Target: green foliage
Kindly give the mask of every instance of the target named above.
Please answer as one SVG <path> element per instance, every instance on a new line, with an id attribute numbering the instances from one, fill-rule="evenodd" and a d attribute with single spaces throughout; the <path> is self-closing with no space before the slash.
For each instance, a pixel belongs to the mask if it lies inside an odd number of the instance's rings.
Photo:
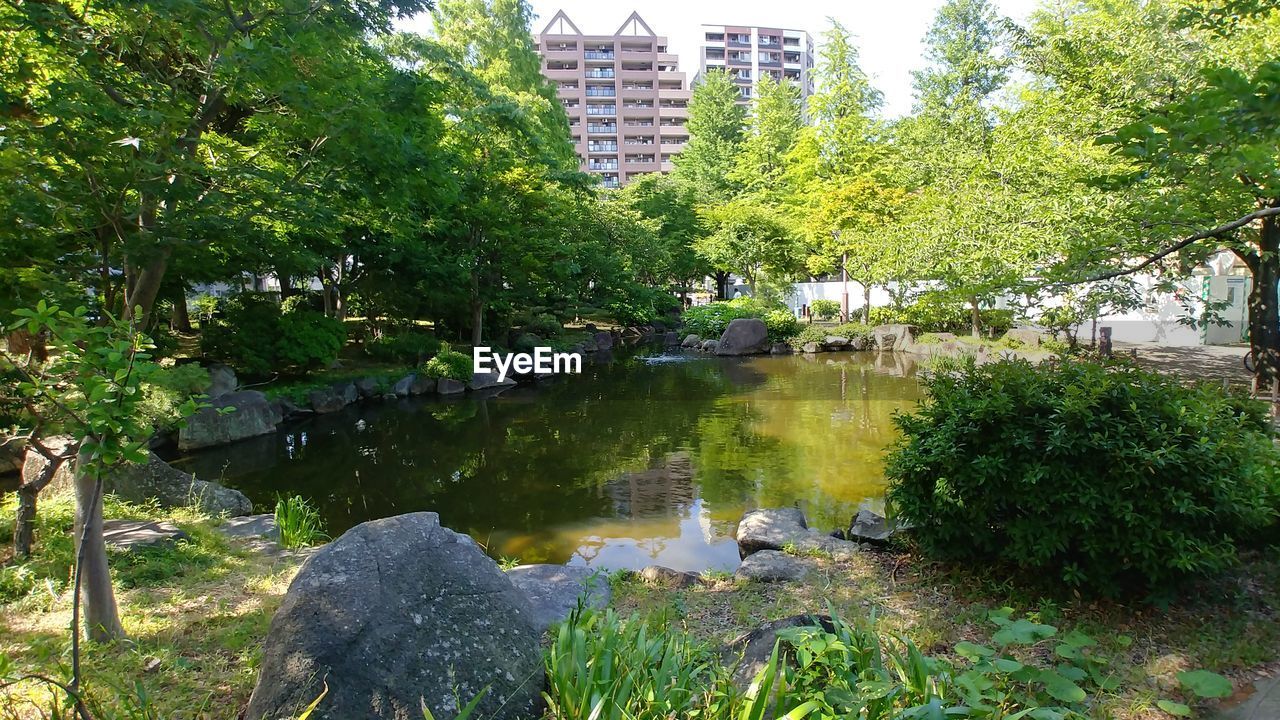
<path id="1" fill-rule="evenodd" d="M 194 362 L 158 368 L 141 385 L 142 398 L 137 409 L 140 419 L 157 429 L 172 430 L 180 427 L 185 417 L 184 412 L 187 403 L 202 396 L 209 386 L 209 373 L 202 367 Z"/>
<path id="2" fill-rule="evenodd" d="M 972 328 L 971 308 L 941 293 L 928 293 L 919 297 L 915 302 L 900 309 L 887 306 L 871 307 L 869 325 L 877 325 L 899 323 L 916 326 L 921 332 L 949 332 L 957 334 L 968 334 Z M 1007 332 L 1013 325 L 1013 312 L 1009 310 L 981 309 L 980 314 L 982 327 L 996 334 Z"/>
<path id="3" fill-rule="evenodd" d="M 324 367 L 336 359 L 345 339 L 345 329 L 341 321 L 310 310 L 298 309 L 286 313 L 273 301 L 258 295 L 242 294 L 226 301 L 222 311 L 201 333 L 201 350 L 209 357 L 225 362 L 247 376 L 262 377 L 277 373 L 305 373 Z"/>
<path id="4" fill-rule="evenodd" d="M 386 362 L 401 362 L 415 366 L 437 352 L 441 345 L 440 341 L 430 333 L 407 330 L 403 332 L 385 333 L 374 339 L 366 341 L 363 346 L 365 353 L 375 360 Z"/>
<path id="5" fill-rule="evenodd" d="M 730 301 L 711 303 L 686 309 L 683 315 L 684 326 L 687 331 L 709 339 L 718 338 L 732 320 L 746 318 L 757 318 L 763 320 L 768 330 L 768 336 L 771 341 L 779 342 L 791 337 L 799 330 L 800 323 L 789 309 L 774 306 L 751 297 L 740 297 Z"/>
<path id="6" fill-rule="evenodd" d="M 899 515 L 914 525 L 913 535 L 926 552 L 942 558 L 980 564 L 1000 562 L 1091 592 L 1114 593 L 1168 589 L 1184 578 L 1221 572 L 1236 561 L 1236 543 L 1274 521 L 1280 489 L 1278 459 L 1262 409 L 1257 404 L 1209 386 L 1186 387 L 1178 380 L 1128 366 L 1065 361 L 1057 364 L 1008 361 L 979 366 L 970 359 L 926 378 L 928 397 L 915 412 L 895 419 L 904 437 L 888 458 L 889 498 Z"/>
<path id="7" fill-rule="evenodd" d="M 212 319 L 218 310 L 220 304 L 217 297 L 207 294 L 201 294 L 189 301 L 189 309 L 199 323 L 206 323 Z"/>
<path id="8" fill-rule="evenodd" d="M 473 360 L 471 356 L 452 350 L 448 343 L 443 343 L 438 353 L 423 365 L 422 372 L 426 377 L 438 379 L 445 378 L 466 382 L 472 378 Z"/>
<path id="9" fill-rule="evenodd" d="M 286 548 L 299 548 L 316 544 L 328 539 L 323 530 L 323 524 L 318 511 L 307 499 L 297 495 L 293 495 L 286 498 L 278 498 L 274 513 L 274 517 L 279 535 L 279 543 Z"/>
<path id="10" fill-rule="evenodd" d="M 189 537 L 185 540 L 136 549 L 127 553 L 112 552 L 110 559 L 114 582 L 123 588 L 154 587 L 216 564 L 227 552 L 226 541 L 219 533 L 200 527 L 198 521 L 202 519 L 195 511 L 184 509 L 161 510 L 153 504 L 136 504 L 123 501 L 111 494 L 104 498 L 104 517 L 108 519 L 153 519 L 174 521 Z M 59 495 L 41 499 L 36 520 L 37 542 L 29 559 L 9 563 L 0 568 L 0 604 L 14 602 L 32 594 L 63 593 L 68 587 L 75 558 L 73 532 L 75 513 L 75 499 L 69 495 Z M 17 507 L 16 495 L 8 494 L 0 505 L 0 517 L 5 519 L 0 528 L 0 542 L 12 541 L 13 517 Z"/>
<path id="11" fill-rule="evenodd" d="M 692 643 L 685 634 L 672 628 L 648 624 L 635 617 L 624 621 L 611 611 L 604 614 L 576 613 L 560 627 L 547 655 L 548 690 L 544 693 L 550 716 L 561 720 L 618 719 L 641 717 L 696 717 L 711 720 L 761 720 L 765 717 L 885 720 L 958 716 L 1056 718 L 1089 716 L 1090 693 L 1113 692 L 1118 685 L 1094 639 L 1076 630 L 1059 636 L 1055 627 L 1012 617 L 1012 609 L 1004 608 L 988 614 L 995 631 L 991 647 L 969 642 L 957 643 L 954 658 L 927 657 L 909 637 L 881 632 L 873 619 L 852 624 L 837 617 L 826 624 L 781 630 L 769 659 L 744 692 L 734 687 L 726 670 L 712 649 Z"/>
<path id="12" fill-rule="evenodd" d="M 834 319 L 839 315 L 841 308 L 840 301 L 824 299 L 815 299 L 810 304 L 810 310 L 815 319 L 820 320 L 830 320 Z"/>
<path id="13" fill-rule="evenodd" d="M 870 327 L 861 323 L 847 323 L 835 326 L 814 325 L 810 324 L 806 325 L 796 333 L 789 338 L 788 342 L 794 347 L 799 348 L 810 342 L 822 343 L 827 336 L 836 336 L 850 338 L 870 338 Z"/>

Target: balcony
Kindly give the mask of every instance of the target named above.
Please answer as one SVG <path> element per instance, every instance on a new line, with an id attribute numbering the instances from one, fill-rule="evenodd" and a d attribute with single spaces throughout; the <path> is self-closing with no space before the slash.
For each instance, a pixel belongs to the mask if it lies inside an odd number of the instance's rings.
<path id="1" fill-rule="evenodd" d="M 593 68 L 585 72 L 585 77 L 590 79 L 595 78 L 611 79 L 615 77 L 615 70 L 612 68 Z"/>
<path id="2" fill-rule="evenodd" d="M 610 161 L 590 161 L 587 165 L 588 170 L 601 171 L 615 171 L 619 169 L 619 163 L 615 160 Z"/>
<path id="3" fill-rule="evenodd" d="M 727 39 L 730 46 L 736 46 L 749 47 L 751 44 L 751 39 L 750 35 L 729 35 Z"/>
<path id="4" fill-rule="evenodd" d="M 585 93 L 587 97 L 616 97 L 616 92 L 613 87 L 595 86 L 588 86 Z"/>
<path id="5" fill-rule="evenodd" d="M 587 115 L 602 116 L 616 116 L 616 105 L 587 105 Z"/>
<path id="6" fill-rule="evenodd" d="M 672 107 L 664 106 L 659 109 L 659 116 L 663 118 L 683 118 L 687 119 L 689 116 L 689 112 L 687 107 Z"/>
<path id="7" fill-rule="evenodd" d="M 616 153 L 618 150 L 618 146 L 617 142 L 601 142 L 593 141 L 588 143 L 588 153 Z"/>
<path id="8" fill-rule="evenodd" d="M 592 50 L 584 51 L 584 58 L 587 60 L 615 60 L 615 53 L 612 51 Z"/>
<path id="9" fill-rule="evenodd" d="M 617 124 L 587 124 L 587 130 L 589 134 L 617 134 Z"/>

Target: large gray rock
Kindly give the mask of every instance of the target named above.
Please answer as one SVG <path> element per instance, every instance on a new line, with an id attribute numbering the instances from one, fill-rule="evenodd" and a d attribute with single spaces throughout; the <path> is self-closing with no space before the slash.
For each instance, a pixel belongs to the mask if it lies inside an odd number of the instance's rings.
<path id="1" fill-rule="evenodd" d="M 731 321 L 722 335 L 715 350 L 715 354 L 731 356 L 754 354 L 768 352 L 769 348 L 766 325 L 762 320 L 755 318 L 740 318 Z"/>
<path id="2" fill-rule="evenodd" d="M 357 401 L 359 395 L 354 383 L 339 383 L 325 389 L 316 390 L 309 393 L 308 399 L 312 409 L 317 413 L 322 414 L 336 412 Z"/>
<path id="3" fill-rule="evenodd" d="M 211 515 L 243 516 L 252 512 L 252 504 L 243 493 L 216 483 L 200 480 L 187 473 L 172 467 L 152 453 L 146 463 L 127 465 L 113 470 L 107 478 L 106 485 L 108 490 L 127 500 L 140 503 L 154 499 L 162 507 L 194 506 Z"/>
<path id="4" fill-rule="evenodd" d="M 516 385 L 516 382 L 509 377 L 505 377 L 500 380 L 499 374 L 495 372 L 489 373 L 474 373 L 467 385 L 467 389 L 474 391 L 492 388 L 509 387 Z"/>
<path id="5" fill-rule="evenodd" d="M 185 540 L 189 537 L 178 527 L 168 522 L 112 519 L 103 521 L 103 538 L 107 546 L 117 551 L 128 552 L 141 548 L 174 544 L 178 540 Z"/>
<path id="6" fill-rule="evenodd" d="M 681 339 L 677 333 L 673 331 L 670 331 L 663 334 L 663 342 L 665 347 L 678 347 L 681 343 Z"/>
<path id="7" fill-rule="evenodd" d="M 221 533 L 229 537 L 238 538 L 262 538 L 270 540 L 278 540 L 279 533 L 274 514 L 256 514 L 239 517 L 230 518 L 218 528 Z"/>
<path id="8" fill-rule="evenodd" d="M 866 507 L 860 507 L 858 512 L 852 519 L 847 534 L 848 540 L 881 545 L 888 543 L 891 537 L 898 531 L 908 529 L 908 524 L 898 523 Z"/>
<path id="9" fill-rule="evenodd" d="M 410 387 L 410 395 L 417 396 L 435 393 L 437 388 L 437 380 L 420 373 L 415 375 Z"/>
<path id="10" fill-rule="evenodd" d="M 702 340 L 697 334 L 687 334 L 681 343 L 682 348 L 696 348 L 701 344 Z"/>
<path id="11" fill-rule="evenodd" d="M 178 445 L 182 451 L 224 444 L 273 432 L 281 421 L 280 409 L 261 392 L 252 389 L 225 394 L 210 401 L 210 406 L 200 410 L 188 418 L 185 424 L 179 431 Z"/>
<path id="12" fill-rule="evenodd" d="M 602 331 L 595 334 L 595 346 L 598 351 L 612 349 L 614 342 L 614 338 L 611 333 Z"/>
<path id="13" fill-rule="evenodd" d="M 707 339 L 701 344 L 700 349 L 705 352 L 715 353 L 718 347 L 718 341 L 713 339 Z"/>
<path id="14" fill-rule="evenodd" d="M 370 377 L 356 379 L 353 383 L 358 395 L 359 399 L 371 399 L 379 394 L 379 390 L 380 382 L 378 378 Z"/>
<path id="15" fill-rule="evenodd" d="M 805 343 L 802 347 L 802 351 L 807 354 L 814 354 L 823 351 L 823 346 L 816 342 L 813 341 Z"/>
<path id="16" fill-rule="evenodd" d="M 416 379 L 415 374 L 409 374 L 397 381 L 392 387 L 392 393 L 398 397 L 406 397 L 411 394 L 413 385 Z"/>
<path id="17" fill-rule="evenodd" d="M 17 438 L 7 438 L 0 442 L 0 475 L 15 473 L 21 473 L 25 461 L 26 443 L 25 439 Z"/>
<path id="18" fill-rule="evenodd" d="M 770 348 L 769 352 L 773 355 L 789 355 L 793 353 L 793 349 L 787 342 L 780 342 L 778 343 L 773 343 Z"/>
<path id="19" fill-rule="evenodd" d="M 919 332 L 913 325 L 899 324 L 887 324 L 874 327 L 871 332 L 874 345 L 877 350 L 884 351 L 904 352 L 915 343 L 915 339 Z"/>
<path id="20" fill-rule="evenodd" d="M 209 399 L 216 399 L 235 391 L 238 386 L 237 376 L 232 368 L 223 364 L 214 364 L 207 367 L 210 383 L 205 393 Z"/>
<path id="21" fill-rule="evenodd" d="M 1044 335 L 1039 331 L 1033 328 L 1015 328 L 1008 331 L 1004 337 L 1017 342 L 1024 346 L 1032 348 L 1039 348 L 1044 340 Z"/>
<path id="22" fill-rule="evenodd" d="M 41 444 L 56 456 L 66 456 L 70 459 L 64 460 L 54 474 L 53 478 L 41 493 L 41 497 L 49 497 L 58 494 L 70 493 L 74 491 L 74 475 L 75 455 L 77 443 L 74 438 L 65 435 L 40 438 Z M 32 483 L 47 466 L 49 461 L 32 447 L 27 447 L 23 461 L 22 470 L 22 484 Z"/>
<path id="23" fill-rule="evenodd" d="M 768 664 L 781 631 L 794 628 L 811 627 L 834 633 L 835 628 L 830 615 L 797 615 L 764 623 L 756 628 L 735 638 L 720 651 L 720 659 L 723 666 L 732 668 L 732 680 L 735 686 L 745 690 L 760 671 Z M 792 654 L 787 653 L 785 643 L 779 656 L 790 658 Z"/>
<path id="24" fill-rule="evenodd" d="M 516 587 L 525 594 L 532 607 L 532 620 L 539 634 L 551 626 L 567 619 L 581 600 L 585 607 L 599 610 L 606 608 L 612 595 L 607 577 L 588 568 L 548 564 L 519 565 L 507 571 L 507 576 Z"/>
<path id="25" fill-rule="evenodd" d="M 810 561 L 775 550 L 761 550 L 744 558 L 735 573 L 735 577 L 741 580 L 764 582 L 792 582 L 802 580 L 814 566 Z"/>
<path id="26" fill-rule="evenodd" d="M 780 550 L 789 545 L 793 545 L 809 537 L 810 532 L 803 513 L 795 508 L 777 508 L 747 511 L 739 522 L 735 534 L 741 556 L 745 557 L 762 550 Z"/>
<path id="27" fill-rule="evenodd" d="M 442 395 L 453 395 L 463 393 L 466 389 L 466 385 L 460 381 L 448 378 L 440 378 L 437 382 L 437 392 Z"/>
<path id="28" fill-rule="evenodd" d="M 423 703 L 436 717 L 449 718 L 487 687 L 476 716 L 495 720 L 538 717 L 545 680 L 540 647 L 528 600 L 470 538 L 440 526 L 437 514 L 420 512 L 363 523 L 317 551 L 299 570 L 274 618 L 264 645 L 260 675 L 244 716 L 248 718 L 292 718 L 328 686 L 328 693 L 311 716 L 313 720 L 421 718 Z"/>
<path id="29" fill-rule="evenodd" d="M 850 340 L 848 337 L 832 335 L 829 335 L 824 338 L 824 345 L 829 350 L 840 350 L 848 348 L 850 345 Z"/>
<path id="30" fill-rule="evenodd" d="M 657 586 L 671 588 L 688 588 L 699 584 L 702 580 L 698 574 L 690 572 L 676 570 L 668 567 L 657 565 L 649 565 L 642 569 L 639 574 L 640 578 L 646 583 Z"/>

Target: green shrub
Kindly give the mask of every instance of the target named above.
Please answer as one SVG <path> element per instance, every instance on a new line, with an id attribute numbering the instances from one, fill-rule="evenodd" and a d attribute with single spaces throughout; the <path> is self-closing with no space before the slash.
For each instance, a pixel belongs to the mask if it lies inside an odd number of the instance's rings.
<path id="1" fill-rule="evenodd" d="M 860 323 L 847 323 L 836 326 L 830 326 L 806 324 L 789 338 L 789 343 L 794 347 L 798 348 L 809 342 L 815 342 L 822 343 L 827 336 L 837 336 L 851 338 L 861 337 L 866 338 L 870 336 L 870 329 L 867 325 Z"/>
<path id="2" fill-rule="evenodd" d="M 466 382 L 472 378 L 473 360 L 471 356 L 453 350 L 448 343 L 442 343 L 439 352 L 423 366 L 422 372 L 426 377 L 438 379 L 447 378 Z"/>
<path id="3" fill-rule="evenodd" d="M 274 513 L 280 544 L 286 548 L 298 548 L 312 545 L 327 539 L 322 528 L 323 524 L 317 509 L 301 496 L 294 495 L 287 498 L 278 498 Z"/>
<path id="4" fill-rule="evenodd" d="M 543 338 L 548 338 L 560 334 L 564 330 L 563 326 L 555 316 L 549 313 L 543 313 L 532 316 L 528 321 L 520 324 L 524 332 L 535 334 Z"/>
<path id="5" fill-rule="evenodd" d="M 887 324 L 907 324 L 915 326 L 922 332 L 948 332 L 958 334 L 969 334 L 972 329 L 972 311 L 969 305 L 941 293 L 934 292 L 922 295 L 912 304 L 899 309 L 885 306 L 871 308 L 869 324 L 873 326 Z M 980 318 L 984 331 L 990 331 L 997 335 L 1002 334 L 1013 326 L 1014 316 L 1012 310 L 980 309 Z"/>
<path id="6" fill-rule="evenodd" d="M 373 359 L 383 362 L 400 362 L 416 365 L 438 352 L 441 342 L 432 335 L 424 332 L 408 331 L 394 334 L 384 334 L 376 339 L 370 340 L 364 343 L 364 352 Z"/>
<path id="7" fill-rule="evenodd" d="M 219 308 L 219 298 L 208 294 L 201 294 L 192 299 L 189 304 L 190 312 L 194 313 L 197 320 L 202 324 L 212 320 Z"/>
<path id="8" fill-rule="evenodd" d="M 915 412 L 895 418 L 903 437 L 888 457 L 889 498 L 898 515 L 914 525 L 913 535 L 927 553 L 976 565 L 998 562 L 1062 580 L 1070 586 L 1105 593 L 1166 589 L 1187 576 L 1211 574 L 1229 567 L 1236 559 L 1236 542 L 1276 519 L 1278 458 L 1261 405 L 1226 393 L 1218 386 L 1189 387 L 1172 378 L 1131 367 L 1065 361 L 1057 364 L 1008 361 L 979 366 L 968 358 L 926 377 L 928 395 Z"/>
<path id="9" fill-rule="evenodd" d="M 800 327 L 799 321 L 789 309 L 779 309 L 766 312 L 762 319 L 765 323 L 770 341 L 778 342 L 784 341 L 797 333 Z"/>
<path id="10" fill-rule="evenodd" d="M 732 320 L 744 318 L 758 318 L 763 320 L 769 330 L 769 338 L 774 341 L 781 341 L 795 334 L 799 328 L 799 323 L 789 309 L 749 297 L 741 297 L 725 302 L 714 302 L 706 305 L 692 307 L 685 310 L 683 318 L 686 331 L 709 339 L 718 338 Z"/>
<path id="11" fill-rule="evenodd" d="M 816 320 L 830 320 L 835 318 L 839 315 L 841 306 L 838 301 L 826 299 L 815 299 L 809 305 L 811 313 Z"/>
<path id="12" fill-rule="evenodd" d="M 258 295 L 244 294 L 226 301 L 220 316 L 209 323 L 201 332 L 201 347 L 205 355 L 227 363 L 245 375 L 261 377 L 276 373 L 306 372 L 326 366 L 336 358 L 345 340 L 345 329 L 340 321 L 310 310 L 300 309 L 285 313 L 271 300 Z"/>
<path id="13" fill-rule="evenodd" d="M 153 427 L 164 430 L 175 429 L 183 418 L 182 405 L 194 397 L 202 395 L 209 388 L 209 373 L 202 367 L 194 362 L 170 367 L 163 367 L 151 373 L 141 385 L 142 399 L 138 406 L 138 411 Z"/>

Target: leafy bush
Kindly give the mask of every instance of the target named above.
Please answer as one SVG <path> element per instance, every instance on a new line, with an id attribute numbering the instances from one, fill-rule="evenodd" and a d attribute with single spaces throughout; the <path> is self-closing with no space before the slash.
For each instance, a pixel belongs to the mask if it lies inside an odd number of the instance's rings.
<path id="1" fill-rule="evenodd" d="M 1019 360 L 978 366 L 969 358 L 927 377 L 928 398 L 912 413 L 895 418 L 903 438 L 888 457 L 889 497 L 898 514 L 915 526 L 913 533 L 927 553 L 969 563 L 1003 562 L 1033 572 L 1058 577 L 1071 586 L 1106 593 L 1166 589 L 1185 577 L 1222 571 L 1236 560 L 1236 541 L 1268 525 L 1276 516 L 1278 454 L 1272 445 L 1265 408 L 1211 386 L 1188 387 L 1171 378 L 1132 367 L 1073 362 L 1035 365 Z"/>
<path id="2" fill-rule="evenodd" d="M 774 341 L 781 341 L 795 334 L 799 328 L 799 323 L 789 309 L 748 297 L 741 297 L 727 302 L 715 302 L 705 305 L 688 308 L 683 315 L 684 324 L 687 331 L 705 338 L 716 338 L 723 334 L 725 329 L 732 320 L 744 318 L 756 318 L 764 320 L 769 332 L 769 338 Z"/>
<path id="3" fill-rule="evenodd" d="M 544 338 L 552 337 L 563 332 L 563 326 L 558 320 L 555 315 L 548 313 L 541 313 L 533 316 L 521 324 L 523 331 L 528 333 L 532 333 Z"/>
<path id="4" fill-rule="evenodd" d="M 323 524 L 317 509 L 301 496 L 294 495 L 287 498 L 278 498 L 274 512 L 274 516 L 279 536 L 279 543 L 286 548 L 297 548 L 309 546 L 327 539 L 322 529 Z"/>
<path id="5" fill-rule="evenodd" d="M 364 343 L 364 352 L 373 359 L 384 362 L 401 362 L 416 365 L 437 352 L 440 347 L 440 341 L 432 335 L 424 332 L 407 331 L 395 334 L 383 334 L 382 336 Z"/>
<path id="6" fill-rule="evenodd" d="M 438 379 L 447 378 L 462 381 L 470 380 L 472 376 L 473 360 L 471 356 L 453 350 L 448 343 L 442 343 L 439 352 L 423 366 L 422 372 L 426 377 Z"/>
<path id="7" fill-rule="evenodd" d="M 190 301 L 190 311 L 195 314 L 198 321 L 202 324 L 212 320 L 218 309 L 219 305 L 219 301 L 217 297 L 207 294 L 200 294 Z"/>
<path id="8" fill-rule="evenodd" d="M 225 362 L 246 375 L 262 377 L 278 372 L 306 372 L 323 367 L 336 359 L 345 339 L 345 329 L 340 321 L 310 310 L 300 309 L 285 313 L 271 300 L 257 295 L 243 294 L 227 301 L 220 316 L 211 321 L 201 334 L 201 349 L 207 356 Z"/>
<path id="9" fill-rule="evenodd" d="M 836 318 L 840 311 L 841 307 L 838 301 L 826 299 L 815 299 L 810 304 L 810 310 L 815 319 L 822 320 L 830 320 Z"/>
<path id="10" fill-rule="evenodd" d="M 204 394 L 210 383 L 208 371 L 194 362 L 170 367 L 163 367 L 152 372 L 140 386 L 142 399 L 138 406 L 138 413 L 153 427 L 166 430 L 176 428 L 187 414 L 183 409 L 183 405 L 197 396 Z"/>
<path id="11" fill-rule="evenodd" d="M 809 342 L 823 342 L 827 336 L 837 336 L 850 338 L 863 337 L 870 337 L 870 329 L 867 325 L 860 323 L 847 323 L 837 326 L 805 325 L 796 333 L 789 338 L 789 343 L 794 347 L 800 347 Z"/>
<path id="12" fill-rule="evenodd" d="M 922 295 L 914 303 L 900 309 L 880 306 L 871 308 L 869 324 L 873 326 L 898 323 L 916 326 L 922 332 L 948 332 L 958 334 L 970 333 L 972 329 L 971 309 L 967 304 L 955 300 L 946 295 L 934 292 Z M 998 335 L 1012 328 L 1014 317 L 1011 310 L 981 309 L 980 316 L 983 327 Z"/>
<path id="13" fill-rule="evenodd" d="M 797 333 L 800 327 L 799 321 L 789 309 L 778 309 L 766 312 L 762 318 L 768 331 L 768 338 L 774 342 L 781 342 Z"/>

